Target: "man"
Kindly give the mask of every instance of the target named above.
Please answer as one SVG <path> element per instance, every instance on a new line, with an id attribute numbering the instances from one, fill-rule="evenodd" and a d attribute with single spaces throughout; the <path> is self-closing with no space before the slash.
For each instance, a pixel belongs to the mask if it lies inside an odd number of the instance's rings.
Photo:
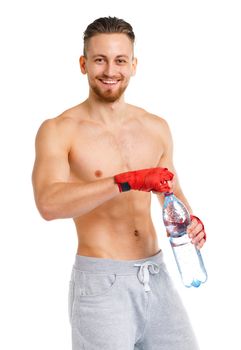
<path id="1" fill-rule="evenodd" d="M 72 342 L 74 350 L 131 350 L 135 349 L 190 350 L 199 349 L 184 309 L 166 271 L 150 212 L 151 192 L 157 194 L 161 204 L 163 203 L 163 193 L 172 190 L 191 209 L 181 189 L 172 160 L 172 139 L 167 123 L 164 119 L 153 115 L 140 108 L 126 103 L 124 99 L 124 92 L 136 70 L 137 61 L 134 57 L 134 35 L 131 25 L 122 20 L 110 17 L 98 19 L 89 25 L 84 34 L 84 55 L 80 57 L 80 68 L 82 73 L 87 75 L 89 86 L 89 96 L 84 102 L 67 110 L 58 117 L 47 120 L 41 125 L 36 138 L 36 159 L 33 172 L 33 184 L 36 204 L 42 216 L 47 220 L 62 218 L 74 218 L 78 237 L 78 247 L 70 282 L 69 297 L 69 313 L 72 330 Z M 205 241 L 204 228 L 200 220 L 194 218 L 189 228 L 189 233 L 193 243 L 201 248 Z"/>

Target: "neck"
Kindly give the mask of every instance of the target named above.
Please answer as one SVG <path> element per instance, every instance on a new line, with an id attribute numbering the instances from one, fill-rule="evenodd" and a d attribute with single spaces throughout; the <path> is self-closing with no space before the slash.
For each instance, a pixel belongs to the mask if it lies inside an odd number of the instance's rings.
<path id="1" fill-rule="evenodd" d="M 91 119 L 93 119 L 100 122 L 104 124 L 112 124 L 121 122 L 124 118 L 127 105 L 124 100 L 124 95 L 123 95 L 117 100 L 113 102 L 107 102 L 102 100 L 96 96 L 92 93 L 90 93 L 88 98 L 85 102 L 89 111 Z"/>

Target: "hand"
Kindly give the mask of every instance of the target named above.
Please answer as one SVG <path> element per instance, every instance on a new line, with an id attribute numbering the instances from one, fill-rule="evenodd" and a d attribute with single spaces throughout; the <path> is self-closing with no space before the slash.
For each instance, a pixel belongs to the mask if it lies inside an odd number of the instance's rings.
<path id="1" fill-rule="evenodd" d="M 193 215 L 191 215 L 191 222 L 188 227 L 187 230 L 187 232 L 193 244 L 195 244 L 198 249 L 201 249 L 206 241 L 206 235 L 204 225 L 201 220 L 197 217 Z"/>
<path id="2" fill-rule="evenodd" d="M 169 189 L 168 191 L 164 191 L 167 192 L 171 193 L 174 192 L 174 181 L 170 180 L 171 181 L 167 181 L 167 186 L 168 184 Z M 158 195 L 160 195 L 160 192 L 158 192 L 154 190 L 152 190 L 152 193 Z M 163 195 L 164 193 L 163 191 L 161 194 Z"/>
<path id="3" fill-rule="evenodd" d="M 163 192 L 169 192 L 170 188 L 167 182 L 172 180 L 174 175 L 166 168 L 156 167 L 158 168 L 152 168 L 133 171 L 122 173 L 114 176 L 115 181 L 119 187 L 119 191 L 122 192 L 132 190 L 136 190 L 150 192 L 150 191 Z"/>

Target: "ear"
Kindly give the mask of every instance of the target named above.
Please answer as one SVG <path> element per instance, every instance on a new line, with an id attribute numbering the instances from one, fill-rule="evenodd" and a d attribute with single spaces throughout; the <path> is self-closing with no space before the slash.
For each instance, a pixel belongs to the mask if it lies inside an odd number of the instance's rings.
<path id="1" fill-rule="evenodd" d="M 86 57 L 82 55 L 83 56 L 80 56 L 79 61 L 80 67 L 80 71 L 81 69 L 82 74 L 86 74 L 87 73 L 86 66 Z"/>
<path id="2" fill-rule="evenodd" d="M 133 77 L 136 73 L 137 62 L 137 58 L 133 58 L 132 65 L 132 74 L 131 74 Z"/>

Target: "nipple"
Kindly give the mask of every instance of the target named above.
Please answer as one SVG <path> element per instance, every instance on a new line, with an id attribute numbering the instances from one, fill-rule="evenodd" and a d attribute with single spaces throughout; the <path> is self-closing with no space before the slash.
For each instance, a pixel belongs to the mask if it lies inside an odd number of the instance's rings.
<path id="1" fill-rule="evenodd" d="M 100 170 L 96 170 L 95 173 L 96 178 L 97 177 L 101 177 L 102 176 L 102 172 Z"/>

